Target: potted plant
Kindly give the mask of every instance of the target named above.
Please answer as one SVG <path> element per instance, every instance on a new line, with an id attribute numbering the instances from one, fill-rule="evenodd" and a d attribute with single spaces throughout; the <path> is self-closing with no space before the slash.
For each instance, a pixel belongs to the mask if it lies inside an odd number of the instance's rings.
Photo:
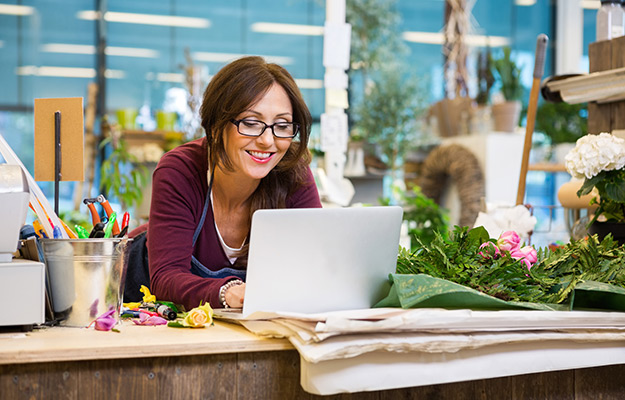
<path id="1" fill-rule="evenodd" d="M 497 74 L 497 79 L 500 86 L 500 91 L 506 101 L 493 104 L 492 109 L 492 113 L 494 121 L 494 127 L 495 131 L 508 132 L 513 132 L 518 125 L 521 111 L 521 100 L 523 93 L 523 87 L 521 83 L 521 73 L 520 69 L 511 57 L 511 49 L 508 47 L 503 47 L 503 56 L 497 59 L 493 60 L 493 66 Z"/>
<path id="2" fill-rule="evenodd" d="M 586 104 L 570 104 L 563 102 L 555 103 L 545 101 L 538 107 L 536 117 L 536 123 L 535 127 L 536 131 L 543 132 L 551 140 L 552 158 L 555 163 L 563 164 L 565 155 L 575 146 L 575 143 L 587 130 Z"/>
<path id="3" fill-rule="evenodd" d="M 376 145 L 382 159 L 390 169 L 392 174 L 399 170 L 401 161 L 411 145 L 415 144 L 420 134 L 418 127 L 418 121 L 425 109 L 423 98 L 419 84 L 414 78 L 403 78 L 401 67 L 390 67 L 379 71 L 364 96 L 362 103 L 357 106 L 354 115 L 354 128 L 367 142 Z"/>
<path id="4" fill-rule="evenodd" d="M 472 112 L 472 131 L 487 133 L 491 130 L 491 118 L 490 95 L 491 90 L 495 82 L 495 77 L 493 73 L 492 60 L 490 49 L 489 47 L 479 53 L 477 63 L 477 93 L 475 99 L 477 106 Z"/>
<path id="5" fill-rule="evenodd" d="M 609 233 L 622 244 L 625 244 L 625 140 L 607 133 L 601 133 L 597 135 L 586 135 L 578 140 L 574 149 L 569 152 L 565 158 L 566 168 L 573 178 L 585 180 L 577 193 L 580 197 L 594 192 L 595 196 L 591 201 L 590 205 L 599 204 L 589 225 L 589 232 L 593 234 L 598 233 L 600 240 Z"/>

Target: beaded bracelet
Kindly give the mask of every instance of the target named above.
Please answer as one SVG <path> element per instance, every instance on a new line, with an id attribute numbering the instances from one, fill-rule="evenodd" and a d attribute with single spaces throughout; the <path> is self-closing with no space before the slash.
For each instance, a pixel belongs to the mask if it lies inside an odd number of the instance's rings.
<path id="1" fill-rule="evenodd" d="M 242 285 L 244 281 L 238 280 L 232 280 L 225 283 L 227 284 L 222 285 L 219 291 L 219 300 L 222 304 L 224 308 L 229 308 L 225 298 L 225 294 L 227 290 L 234 286 Z"/>

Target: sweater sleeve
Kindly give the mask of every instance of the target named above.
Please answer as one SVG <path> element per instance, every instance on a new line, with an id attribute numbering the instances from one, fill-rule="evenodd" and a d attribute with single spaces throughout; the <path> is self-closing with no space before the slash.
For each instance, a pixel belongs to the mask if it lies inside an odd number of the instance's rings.
<path id="1" fill-rule="evenodd" d="M 219 288 L 232 278 L 216 279 L 199 277 L 190 272 L 191 260 L 194 251 L 193 244 L 193 236 L 195 228 L 200 220 L 205 198 L 205 194 L 200 181 L 186 175 L 180 169 L 169 166 L 164 166 L 154 171 L 153 182 L 153 192 L 148 230 L 148 250 L 151 290 L 158 299 L 168 300 L 183 305 L 188 310 L 208 301 L 214 307 L 220 307 L 218 299 Z"/>

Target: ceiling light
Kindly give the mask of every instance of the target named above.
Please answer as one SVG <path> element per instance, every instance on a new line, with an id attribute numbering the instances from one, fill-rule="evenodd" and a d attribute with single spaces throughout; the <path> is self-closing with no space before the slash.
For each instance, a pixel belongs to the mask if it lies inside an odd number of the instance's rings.
<path id="1" fill-rule="evenodd" d="M 195 60 L 203 62 L 213 62 L 226 63 L 245 56 L 250 54 L 230 53 L 224 53 L 202 52 L 194 52 L 191 57 Z M 294 60 L 292 57 L 274 56 L 267 56 L 259 55 L 262 57 L 268 62 L 274 63 L 282 65 L 289 65 L 293 64 Z"/>
<path id="2" fill-rule="evenodd" d="M 301 35 L 316 36 L 322 36 L 324 32 L 324 27 L 322 26 L 309 25 L 291 24 L 277 23 L 259 22 L 251 25 L 251 30 L 256 32 L 282 34 Z"/>
<path id="3" fill-rule="evenodd" d="M 320 79 L 295 79 L 295 81 L 297 85 L 300 89 L 322 89 L 324 86 L 324 81 Z"/>
<path id="4" fill-rule="evenodd" d="M 515 0 L 515 5 L 520 6 L 532 6 L 536 4 L 536 0 Z"/>
<path id="5" fill-rule="evenodd" d="M 0 4 L 0 14 L 15 15 L 23 16 L 26 15 L 32 15 L 34 12 L 34 8 L 29 6 L 15 5 L 4 4 Z"/>
<path id="6" fill-rule="evenodd" d="M 601 5 L 600 0 L 581 0 L 580 3 L 581 7 L 585 9 L 599 9 Z"/>
<path id="7" fill-rule="evenodd" d="M 502 47 L 510 44 L 510 40 L 508 38 L 500 36 L 472 35 L 464 35 L 465 43 L 470 46 L 479 46 Z M 444 44 L 444 35 L 440 32 L 415 32 L 407 31 L 402 34 L 403 39 L 410 42 L 441 45 Z"/>
<path id="8" fill-rule="evenodd" d="M 57 43 L 51 43 L 42 45 L 42 52 L 76 54 L 96 54 L 96 47 L 92 45 L 81 45 Z M 108 56 L 120 56 L 146 58 L 158 58 L 160 53 L 156 50 L 141 48 L 113 47 L 109 46 L 105 48 L 105 54 Z"/>
<path id="9" fill-rule="evenodd" d="M 109 11 L 104 14 L 104 20 L 108 22 L 154 25 L 190 28 L 208 28 L 211 24 L 210 20 L 202 18 L 163 15 L 131 13 L 111 12 Z M 97 20 L 100 12 L 88 10 L 86 11 L 81 11 L 77 13 L 77 18 L 88 20 Z"/>
<path id="10" fill-rule="evenodd" d="M 30 65 L 18 67 L 16 70 L 16 75 L 28 75 L 37 76 L 56 77 L 79 78 L 92 78 L 96 77 L 96 70 L 92 68 L 57 67 L 49 66 L 43 66 L 39 67 Z M 125 72 L 118 70 L 105 70 L 105 77 L 111 79 L 121 79 L 125 77 Z"/>

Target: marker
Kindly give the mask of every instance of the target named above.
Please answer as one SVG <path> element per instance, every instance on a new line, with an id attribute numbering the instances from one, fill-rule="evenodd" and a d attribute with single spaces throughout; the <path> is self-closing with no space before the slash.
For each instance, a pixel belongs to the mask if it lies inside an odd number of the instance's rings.
<path id="1" fill-rule="evenodd" d="M 129 310 L 125 310 L 121 313 L 120 317 L 125 317 L 138 318 L 140 317 L 140 313 L 139 311 Z"/>
<path id="2" fill-rule="evenodd" d="M 169 320 L 175 320 L 177 317 L 177 313 L 173 311 L 170 307 L 164 304 L 161 304 L 157 306 L 156 311 L 159 315 L 160 316 Z"/>
<path id="3" fill-rule="evenodd" d="M 123 214 L 122 223 L 122 229 L 125 228 L 127 228 L 129 224 L 129 214 L 130 213 L 126 212 Z"/>
<path id="4" fill-rule="evenodd" d="M 61 230 L 59 226 L 54 226 L 53 231 L 53 235 L 54 239 L 58 239 L 62 238 L 62 234 Z"/>
<path id="5" fill-rule="evenodd" d="M 110 238 L 115 224 L 116 224 L 116 213 L 114 212 L 109 216 L 109 220 L 104 230 L 104 238 Z"/>
<path id="6" fill-rule="evenodd" d="M 34 228 L 36 233 L 39 237 L 40 238 L 48 238 L 47 234 L 46 234 L 44 229 L 40 221 L 37 219 L 38 220 L 34 220 L 33 225 Z"/>
<path id="7" fill-rule="evenodd" d="M 89 232 L 83 227 L 79 225 L 75 225 L 75 229 L 77 233 L 78 237 L 78 238 L 82 239 L 90 237 L 89 236 Z"/>
<path id="8" fill-rule="evenodd" d="M 122 229 L 118 235 L 115 237 L 119 238 L 123 237 L 127 234 L 128 228 L 127 226 L 123 228 Z"/>

